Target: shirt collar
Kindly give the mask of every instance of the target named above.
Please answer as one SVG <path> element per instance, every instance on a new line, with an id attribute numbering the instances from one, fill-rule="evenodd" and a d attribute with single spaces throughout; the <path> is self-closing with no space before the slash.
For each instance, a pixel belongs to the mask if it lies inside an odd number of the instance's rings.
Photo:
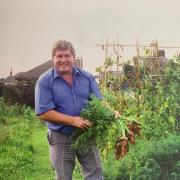
<path id="1" fill-rule="evenodd" d="M 61 74 L 60 76 L 55 68 L 53 68 L 53 71 L 54 79 L 58 78 L 56 77 L 61 77 Z M 76 75 L 79 73 L 80 75 L 80 72 L 77 67 L 73 66 L 73 74 Z"/>

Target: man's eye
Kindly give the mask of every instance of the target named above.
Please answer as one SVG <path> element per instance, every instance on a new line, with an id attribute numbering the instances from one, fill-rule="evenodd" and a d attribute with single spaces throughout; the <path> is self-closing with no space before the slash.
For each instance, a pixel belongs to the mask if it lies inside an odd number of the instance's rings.
<path id="1" fill-rule="evenodd" d="M 67 54 L 63 56 L 65 56 L 65 58 L 69 58 L 70 56 L 71 55 Z"/>
<path id="2" fill-rule="evenodd" d="M 71 55 L 70 54 L 66 54 L 64 55 L 58 55 L 58 58 L 64 58 L 62 57 L 69 58 L 70 58 Z"/>
<path id="3" fill-rule="evenodd" d="M 62 55 L 58 55 L 58 58 L 62 58 L 64 56 Z"/>

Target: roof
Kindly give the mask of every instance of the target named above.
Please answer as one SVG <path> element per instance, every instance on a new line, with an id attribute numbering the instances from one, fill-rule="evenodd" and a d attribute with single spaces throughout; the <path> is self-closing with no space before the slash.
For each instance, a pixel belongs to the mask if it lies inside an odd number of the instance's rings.
<path id="1" fill-rule="evenodd" d="M 16 77 L 15 78 L 15 79 L 20 80 L 34 80 L 38 78 L 41 74 L 53 66 L 53 62 L 50 60 L 46 62 L 26 72 Z"/>
<path id="2" fill-rule="evenodd" d="M 18 75 L 16 73 L 16 75 L 15 79 L 20 80 L 24 80 L 28 81 L 37 80 L 40 75 L 50 68 L 53 67 L 53 62 L 54 61 L 50 60 L 46 62 L 26 72 Z M 78 57 L 80 58 L 76 58 L 75 63 L 79 68 L 82 65 L 82 58 Z M 80 61 L 81 63 L 79 63 Z"/>
<path id="3" fill-rule="evenodd" d="M 20 72 L 16 74 L 13 76 L 15 78 L 25 73 L 26 72 Z"/>

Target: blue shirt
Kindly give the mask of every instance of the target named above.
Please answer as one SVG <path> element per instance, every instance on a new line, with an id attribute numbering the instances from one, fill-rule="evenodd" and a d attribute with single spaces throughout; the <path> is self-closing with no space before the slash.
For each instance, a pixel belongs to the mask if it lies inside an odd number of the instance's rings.
<path id="1" fill-rule="evenodd" d="M 35 91 L 35 107 L 36 115 L 39 115 L 52 109 L 64 114 L 74 116 L 79 116 L 81 111 L 86 105 L 90 97 L 90 94 L 94 94 L 97 98 L 101 99 L 102 97 L 97 84 L 93 75 L 83 70 L 73 66 L 73 82 L 72 86 L 68 85 L 68 84 L 57 72 L 54 68 L 48 70 L 40 76 L 36 84 Z M 67 134 L 71 134 L 75 128 L 75 127 L 67 125 L 62 125 L 58 123 L 54 123 L 46 121 L 46 124 L 49 129 Z"/>

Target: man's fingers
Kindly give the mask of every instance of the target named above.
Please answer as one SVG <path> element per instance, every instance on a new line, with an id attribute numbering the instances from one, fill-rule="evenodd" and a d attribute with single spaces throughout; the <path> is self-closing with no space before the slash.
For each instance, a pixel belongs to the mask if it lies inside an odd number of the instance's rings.
<path id="1" fill-rule="evenodd" d="M 84 129 L 87 128 L 89 128 L 91 126 L 85 123 L 83 123 L 82 126 Z"/>
<path id="2" fill-rule="evenodd" d="M 85 120 L 84 124 L 85 122 L 85 126 L 86 124 L 89 128 L 90 127 L 94 124 L 93 123 L 87 120 Z"/>
<path id="3" fill-rule="evenodd" d="M 82 124 L 80 128 L 82 130 L 84 130 L 90 127 L 86 126 L 88 125 Z"/>
<path id="4" fill-rule="evenodd" d="M 84 117 L 79 117 L 83 120 L 83 124 L 84 122 L 87 126 L 88 125 L 92 126 L 93 123 L 88 120 L 83 118 Z"/>
<path id="5" fill-rule="evenodd" d="M 88 120 L 84 120 L 82 124 L 82 127 L 83 129 L 88 128 L 92 126 L 92 123 L 89 121 Z"/>
<path id="6" fill-rule="evenodd" d="M 84 117 L 80 117 L 81 121 L 79 128 L 83 130 L 92 126 L 94 124 L 88 120 L 83 118 Z"/>

